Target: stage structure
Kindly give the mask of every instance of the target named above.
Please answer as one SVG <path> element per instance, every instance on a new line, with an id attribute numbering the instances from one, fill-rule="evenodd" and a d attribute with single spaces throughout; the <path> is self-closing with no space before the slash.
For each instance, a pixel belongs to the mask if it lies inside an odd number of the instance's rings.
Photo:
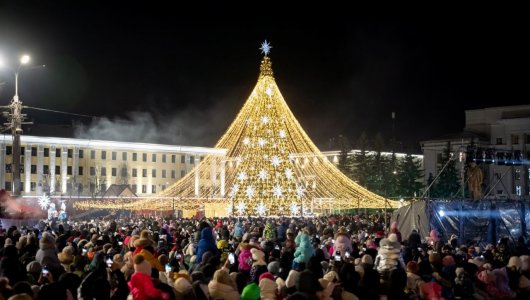
<path id="1" fill-rule="evenodd" d="M 270 45 L 265 41 L 260 48 L 264 54 L 257 83 L 247 100 L 231 125 L 214 147 L 220 149 L 226 149 L 226 157 L 207 155 L 200 162 L 197 167 L 176 183 L 152 198 L 122 203 L 114 208 L 141 210 L 177 210 L 188 211 L 183 215 L 189 215 L 199 210 L 204 211 L 207 216 L 296 216 L 358 208 L 394 208 L 399 206 L 398 202 L 386 199 L 369 191 L 355 183 L 338 170 L 336 166 L 323 155 L 307 135 L 287 105 L 275 81 L 269 55 Z"/>
<path id="2" fill-rule="evenodd" d="M 423 238 L 429 236 L 430 230 L 435 229 L 440 233 L 440 237 L 446 241 L 454 234 L 459 238 L 459 244 L 473 241 L 482 245 L 490 243 L 495 244 L 501 237 L 507 237 L 516 242 L 520 236 L 528 237 L 530 233 L 527 223 L 530 219 L 530 203 L 523 199 L 514 200 L 486 199 L 475 201 L 468 199 L 453 199 L 449 200 L 430 199 L 416 201 L 393 212 L 392 221 L 396 221 L 404 239 L 408 238 L 412 230 L 416 229 Z"/>

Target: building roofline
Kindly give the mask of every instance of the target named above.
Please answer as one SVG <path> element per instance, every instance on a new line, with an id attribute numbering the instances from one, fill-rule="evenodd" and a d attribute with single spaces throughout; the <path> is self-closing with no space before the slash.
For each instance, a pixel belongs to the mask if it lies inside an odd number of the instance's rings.
<path id="1" fill-rule="evenodd" d="M 37 144 L 53 144 L 68 145 L 84 147 L 90 147 L 128 150 L 160 151 L 161 152 L 174 152 L 181 153 L 200 154 L 225 155 L 227 150 L 221 149 L 189 146 L 171 145 L 147 143 L 127 142 L 111 141 L 87 139 L 62 138 L 56 137 L 43 137 L 39 136 L 21 135 L 21 143 L 30 144 L 34 143 Z M 2 141 L 12 140 L 12 136 L 4 134 L 2 138 Z"/>

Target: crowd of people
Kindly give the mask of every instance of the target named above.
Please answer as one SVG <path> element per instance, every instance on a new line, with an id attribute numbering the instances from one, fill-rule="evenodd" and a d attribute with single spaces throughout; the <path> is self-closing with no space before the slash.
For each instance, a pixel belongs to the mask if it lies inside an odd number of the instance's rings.
<path id="1" fill-rule="evenodd" d="M 0 299 L 135 299 L 250 300 L 311 299 L 530 299 L 530 251 L 523 236 L 516 241 L 504 237 L 495 245 L 480 246 L 472 243 L 460 245 L 455 235 L 444 241 L 435 229 L 426 238 L 413 231 L 405 236 L 399 231 L 396 222 L 385 228 L 389 215 L 374 214 L 370 215 L 340 215 L 305 218 L 219 218 L 181 219 L 156 217 L 136 218 L 106 217 L 92 220 L 42 221 L 31 227 L 15 227 L 3 228 L 0 234 Z"/>

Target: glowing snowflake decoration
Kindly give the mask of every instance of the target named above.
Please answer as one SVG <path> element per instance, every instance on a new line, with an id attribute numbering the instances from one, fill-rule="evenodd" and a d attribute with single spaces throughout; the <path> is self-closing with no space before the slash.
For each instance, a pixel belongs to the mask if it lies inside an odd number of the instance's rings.
<path id="1" fill-rule="evenodd" d="M 243 144 L 245 145 L 249 145 L 250 143 L 250 138 L 249 137 L 245 137 L 243 140 Z"/>
<path id="2" fill-rule="evenodd" d="M 238 184 L 234 184 L 231 188 L 231 190 L 229 194 L 230 197 L 233 198 L 235 197 L 239 190 L 239 186 Z"/>
<path id="3" fill-rule="evenodd" d="M 268 172 L 266 170 L 262 169 L 261 169 L 258 174 L 258 176 L 260 179 L 261 180 L 266 180 L 268 176 Z"/>
<path id="4" fill-rule="evenodd" d="M 294 162 L 295 160 L 295 155 L 292 153 L 291 152 L 288 156 L 289 161 Z"/>
<path id="5" fill-rule="evenodd" d="M 285 171 L 285 175 L 287 179 L 292 179 L 294 174 L 292 170 L 290 168 L 286 168 Z"/>
<path id="6" fill-rule="evenodd" d="M 268 41 L 267 40 L 263 40 L 265 41 L 261 43 L 261 47 L 259 48 L 266 57 L 269 54 L 272 47 Z"/>
<path id="7" fill-rule="evenodd" d="M 246 196 L 250 199 L 252 199 L 254 197 L 255 193 L 255 188 L 252 186 L 248 186 L 245 191 Z"/>
<path id="8" fill-rule="evenodd" d="M 46 210 L 50 204 L 50 198 L 46 195 L 42 195 L 42 196 L 38 198 L 38 205 L 42 208 L 40 209 Z"/>
<path id="9" fill-rule="evenodd" d="M 243 181 L 247 179 L 247 175 L 246 172 L 242 171 L 238 174 L 238 177 L 239 181 Z"/>
<path id="10" fill-rule="evenodd" d="M 286 132 L 284 130 L 280 130 L 279 133 L 279 137 L 283 139 L 284 138 L 286 137 Z"/>
<path id="11" fill-rule="evenodd" d="M 266 211 L 267 211 L 267 207 L 265 206 L 263 202 L 261 202 L 261 203 L 257 205 L 255 211 L 256 209 L 257 214 L 261 216 L 265 215 Z"/>
<path id="12" fill-rule="evenodd" d="M 283 196 L 283 192 L 282 187 L 278 184 L 277 183 L 275 187 L 274 185 L 273 192 L 273 196 L 279 198 Z"/>
<path id="13" fill-rule="evenodd" d="M 243 213 L 245 210 L 246 206 L 244 202 L 240 201 L 236 207 L 237 210 L 239 215 L 243 214 Z"/>
<path id="14" fill-rule="evenodd" d="M 266 139 L 260 138 L 258 139 L 258 143 L 260 147 L 264 147 L 267 142 Z"/>
<path id="15" fill-rule="evenodd" d="M 299 208 L 297 204 L 293 202 L 292 202 L 290 206 L 291 214 L 293 215 L 297 215 L 299 212 Z"/>
<path id="16" fill-rule="evenodd" d="M 269 87 L 268 86 L 265 92 L 268 96 L 272 96 L 272 89 Z"/>
<path id="17" fill-rule="evenodd" d="M 281 159 L 278 156 L 274 155 L 271 160 L 271 162 L 274 167 L 278 167 L 281 163 Z"/>
<path id="18" fill-rule="evenodd" d="M 267 124 L 268 124 L 270 120 L 267 116 L 263 116 L 261 119 L 261 123 L 266 125 Z"/>
<path id="19" fill-rule="evenodd" d="M 298 198 L 302 198 L 304 196 L 305 190 L 302 185 L 297 185 L 296 192 Z"/>

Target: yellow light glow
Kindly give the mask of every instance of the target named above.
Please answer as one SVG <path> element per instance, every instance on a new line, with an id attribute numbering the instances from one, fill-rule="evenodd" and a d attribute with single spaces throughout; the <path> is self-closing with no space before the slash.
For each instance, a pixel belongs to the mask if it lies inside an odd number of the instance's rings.
<path id="1" fill-rule="evenodd" d="M 29 63 L 30 59 L 30 56 L 28 55 L 23 55 L 20 59 L 21 64 L 25 64 Z"/>

